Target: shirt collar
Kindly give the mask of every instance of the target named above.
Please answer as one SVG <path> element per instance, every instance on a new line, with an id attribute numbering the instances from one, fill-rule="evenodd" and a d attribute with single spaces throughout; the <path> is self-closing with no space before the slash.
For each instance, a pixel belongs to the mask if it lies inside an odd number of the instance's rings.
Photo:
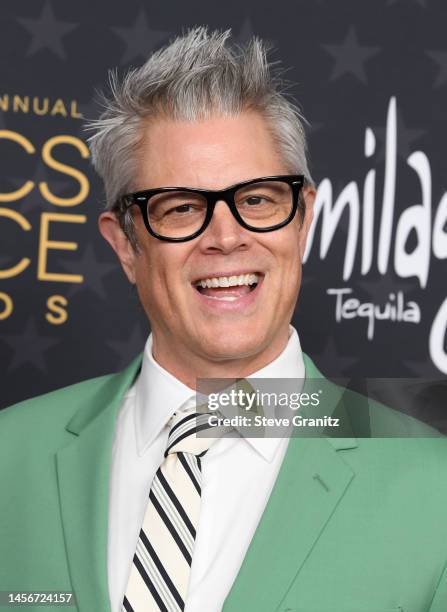
<path id="1" fill-rule="evenodd" d="M 145 346 L 141 371 L 136 384 L 135 422 L 137 449 L 139 455 L 143 454 L 165 426 L 173 413 L 195 398 L 195 390 L 185 385 L 156 362 L 152 354 L 152 334 L 150 334 Z M 259 370 L 251 374 L 248 378 L 292 378 L 304 380 L 305 374 L 305 368 L 298 334 L 295 328 L 290 325 L 288 342 L 282 353 L 271 362 Z M 265 459 L 270 462 L 275 454 L 281 440 L 277 438 L 243 438 Z"/>

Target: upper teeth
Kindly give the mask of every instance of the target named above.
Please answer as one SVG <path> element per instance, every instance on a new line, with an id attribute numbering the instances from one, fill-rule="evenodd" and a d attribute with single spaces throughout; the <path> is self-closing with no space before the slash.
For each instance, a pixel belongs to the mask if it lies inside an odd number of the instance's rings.
<path id="1" fill-rule="evenodd" d="M 252 274 L 245 274 L 237 276 L 229 276 L 213 277 L 204 279 L 197 281 L 197 285 L 203 288 L 222 287 L 226 287 L 244 285 L 251 285 L 259 282 L 259 274 L 250 273 Z"/>

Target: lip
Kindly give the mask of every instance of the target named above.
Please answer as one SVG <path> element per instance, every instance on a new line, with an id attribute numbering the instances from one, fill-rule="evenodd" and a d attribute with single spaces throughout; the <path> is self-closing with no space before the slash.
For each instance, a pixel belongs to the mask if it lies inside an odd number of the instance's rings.
<path id="1" fill-rule="evenodd" d="M 215 278 L 235 276 L 243 275 L 248 274 L 256 274 L 262 278 L 264 277 L 264 273 L 251 269 L 247 269 L 243 270 L 238 270 L 227 272 L 214 272 L 209 275 L 203 275 L 196 277 L 193 281 L 192 279 L 191 283 L 194 287 L 200 280 L 208 278 Z"/>
<path id="2" fill-rule="evenodd" d="M 260 276 L 260 280 L 254 290 L 246 294 L 231 302 L 229 301 L 219 300 L 202 294 L 193 286 L 193 290 L 199 301 L 205 308 L 210 309 L 216 312 L 240 312 L 244 311 L 255 303 L 258 298 L 264 282 L 265 276 L 258 273 Z M 235 275 L 250 273 L 248 272 L 240 272 L 237 274 L 230 274 Z M 222 276 L 227 276 L 227 274 L 223 274 Z"/>

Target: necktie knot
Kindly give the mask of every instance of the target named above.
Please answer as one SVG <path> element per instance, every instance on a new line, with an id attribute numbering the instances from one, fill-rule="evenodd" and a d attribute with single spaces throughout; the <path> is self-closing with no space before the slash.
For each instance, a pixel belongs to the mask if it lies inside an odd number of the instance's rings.
<path id="1" fill-rule="evenodd" d="M 174 413 L 169 434 L 165 457 L 173 453 L 183 452 L 192 454 L 198 456 L 203 456 L 209 449 L 213 443 L 231 428 L 218 427 L 210 424 L 209 420 L 210 416 L 210 412 L 200 413 L 195 410 L 186 412 Z M 204 434 L 208 430 L 213 430 L 213 437 L 209 434 Z"/>

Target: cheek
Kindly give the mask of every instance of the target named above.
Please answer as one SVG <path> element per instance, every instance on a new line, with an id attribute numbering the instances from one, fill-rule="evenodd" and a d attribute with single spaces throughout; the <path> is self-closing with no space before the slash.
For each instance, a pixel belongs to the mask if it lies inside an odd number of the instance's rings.
<path id="1" fill-rule="evenodd" d="M 286 256 L 293 269 L 301 269 L 300 240 L 300 233 L 298 227 L 292 227 L 290 235 L 287 244 L 288 246 Z"/>
<path id="2" fill-rule="evenodd" d="M 298 291 L 301 280 L 301 273 L 302 269 L 301 260 L 299 249 L 298 237 L 295 233 L 281 243 L 281 249 L 278 253 L 277 262 L 280 287 L 280 294 L 285 298 L 286 294 L 289 299 L 293 299 L 295 295 Z"/>
<path id="3" fill-rule="evenodd" d="M 185 281 L 182 275 L 182 271 L 185 265 L 185 257 L 178 247 L 178 245 L 165 245 L 157 242 L 141 250 L 135 267 L 137 283 L 140 295 L 144 298 L 147 304 L 155 304 L 162 305 L 166 308 L 170 302 L 181 303 Z"/>
<path id="4" fill-rule="evenodd" d="M 140 298 L 145 304 L 149 304 L 154 300 L 154 296 L 158 296 L 159 292 L 157 289 L 157 267 L 154 263 L 154 257 L 149 249 L 140 246 L 140 252 L 136 258 L 135 269 L 136 284 Z"/>
<path id="5" fill-rule="evenodd" d="M 268 244 L 265 245 L 275 258 L 278 270 L 282 275 L 289 274 L 294 274 L 297 270 L 301 269 L 301 262 L 300 251 L 299 234 L 294 228 L 290 228 L 290 231 L 281 235 L 281 231 L 278 232 L 278 240 L 272 241 Z"/>

